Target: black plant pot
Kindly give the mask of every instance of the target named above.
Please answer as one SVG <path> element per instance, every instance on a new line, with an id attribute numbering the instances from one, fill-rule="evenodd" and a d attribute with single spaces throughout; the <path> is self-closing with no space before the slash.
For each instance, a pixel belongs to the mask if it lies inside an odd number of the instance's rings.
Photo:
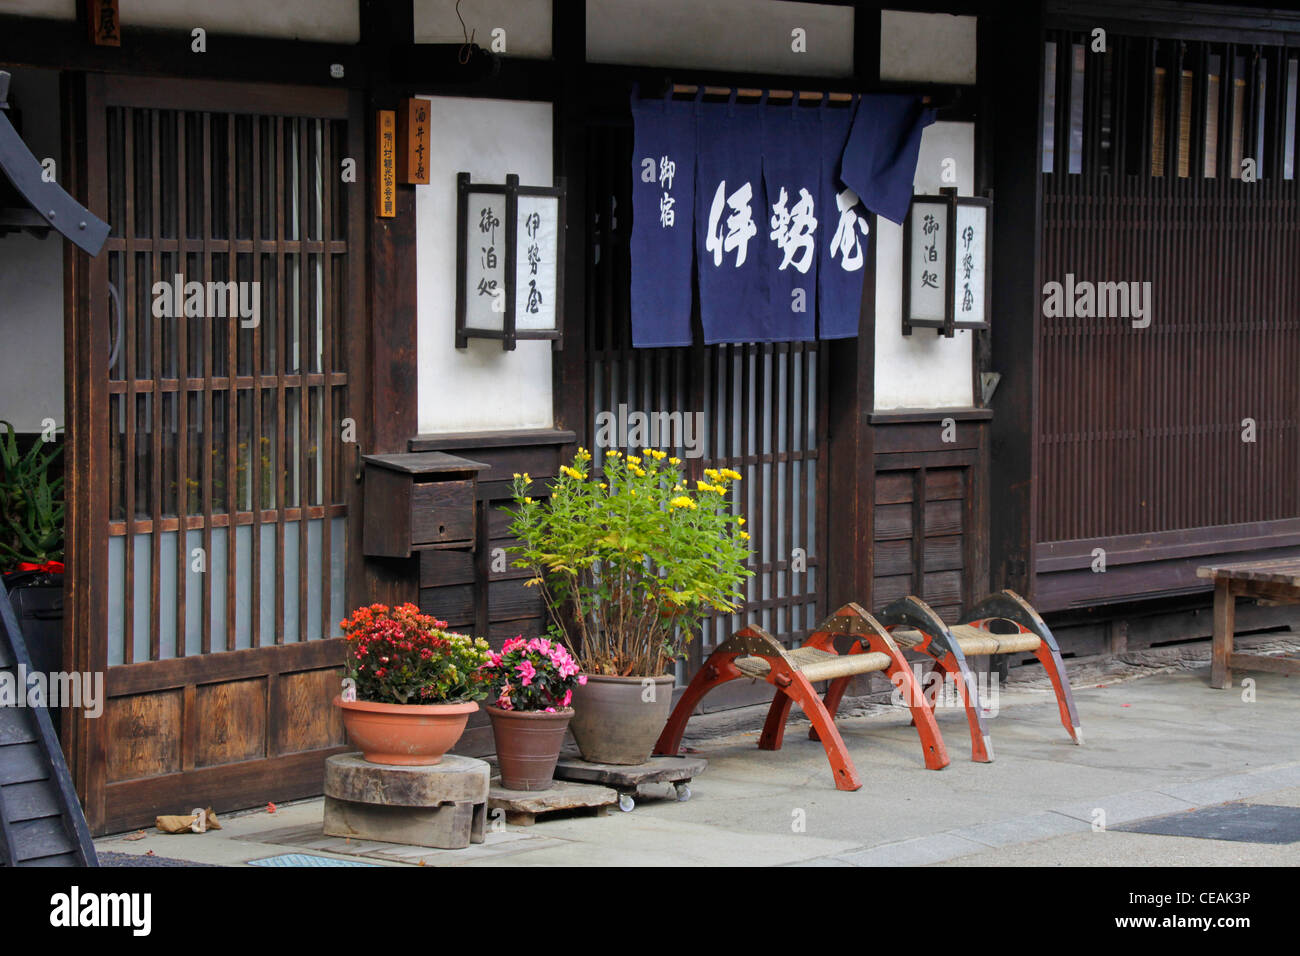
<path id="1" fill-rule="evenodd" d="M 31 661 L 31 670 L 47 674 L 63 671 L 63 574 L 40 571 L 25 571 L 6 575 L 3 580 L 18 620 Z M 60 729 L 60 712 L 58 708 L 50 708 L 49 713 L 57 733 Z"/>

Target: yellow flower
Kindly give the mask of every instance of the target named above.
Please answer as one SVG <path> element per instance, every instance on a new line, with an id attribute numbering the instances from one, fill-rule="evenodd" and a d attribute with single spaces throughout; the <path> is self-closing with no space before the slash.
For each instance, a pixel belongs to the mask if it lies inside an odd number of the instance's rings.
<path id="1" fill-rule="evenodd" d="M 583 473 L 569 466 L 565 465 L 560 469 L 563 474 L 576 480 L 580 480 L 586 477 Z"/>
<path id="2" fill-rule="evenodd" d="M 513 476 L 514 479 L 519 479 L 523 476 L 519 473 L 514 473 Z"/>
<path id="3" fill-rule="evenodd" d="M 576 458 L 580 460 L 589 460 L 591 456 L 589 451 L 582 447 L 579 447 Z"/>
<path id="4" fill-rule="evenodd" d="M 654 449 L 650 449 L 647 453 L 657 460 L 661 460 L 666 457 L 666 453 L 662 451 Z"/>
<path id="5" fill-rule="evenodd" d="M 719 472 L 714 469 L 705 469 L 704 474 L 709 478 L 715 480 L 719 478 Z"/>
<path id="6" fill-rule="evenodd" d="M 704 492 L 725 492 L 724 488 L 710 484 L 709 483 L 697 480 L 697 490 Z"/>
<path id="7" fill-rule="evenodd" d="M 742 475 L 739 473 L 731 469 L 723 469 L 720 473 L 723 478 L 737 481 L 742 479 Z"/>
<path id="8" fill-rule="evenodd" d="M 523 501 L 527 504 L 532 504 L 534 500 L 530 497 L 525 497 Z"/>
<path id="9" fill-rule="evenodd" d="M 629 455 L 626 460 L 629 464 L 634 465 L 639 465 L 642 460 L 640 457 L 634 456 Z"/>
<path id="10" fill-rule="evenodd" d="M 599 488 L 603 490 L 607 490 L 607 484 L 603 482 L 602 482 L 600 483 L 599 484 Z"/>
<path id="11" fill-rule="evenodd" d="M 668 459 L 670 465 L 677 466 L 681 464 L 681 460 L 675 457 L 672 457 Z"/>
<path id="12" fill-rule="evenodd" d="M 671 500 L 670 505 L 674 508 L 687 508 L 694 509 L 697 507 L 694 501 L 692 501 L 688 496 L 680 496 Z"/>
<path id="13" fill-rule="evenodd" d="M 629 471 L 637 477 L 645 477 L 647 472 L 635 465 L 629 465 Z"/>
<path id="14" fill-rule="evenodd" d="M 737 518 L 737 524 L 743 527 L 747 520 L 742 516 Z"/>
<path id="15" fill-rule="evenodd" d="M 616 450 L 610 450 L 606 451 L 606 457 L 615 458 L 620 457 L 620 453 Z"/>
<path id="16" fill-rule="evenodd" d="M 530 474 L 525 472 L 522 477 L 526 483 L 530 483 L 531 479 Z"/>
<path id="17" fill-rule="evenodd" d="M 750 539 L 750 536 L 747 532 L 741 531 L 737 534 L 739 538 L 746 541 Z"/>

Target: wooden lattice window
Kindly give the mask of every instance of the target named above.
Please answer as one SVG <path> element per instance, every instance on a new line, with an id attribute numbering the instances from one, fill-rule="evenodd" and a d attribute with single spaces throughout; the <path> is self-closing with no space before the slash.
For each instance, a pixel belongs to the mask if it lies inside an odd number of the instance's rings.
<path id="1" fill-rule="evenodd" d="M 110 105 L 106 120 L 108 218 L 114 229 L 105 251 L 112 299 L 113 339 L 103 423 L 109 434 L 108 664 L 121 664 L 332 637 L 343 614 L 347 469 L 345 460 L 348 386 L 343 333 L 347 295 L 348 215 L 338 172 L 345 149 L 343 120 Z"/>

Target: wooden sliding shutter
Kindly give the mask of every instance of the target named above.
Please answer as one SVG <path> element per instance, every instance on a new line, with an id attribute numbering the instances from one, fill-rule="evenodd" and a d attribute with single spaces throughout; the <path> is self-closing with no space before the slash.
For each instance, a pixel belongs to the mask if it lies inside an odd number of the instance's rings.
<path id="1" fill-rule="evenodd" d="M 147 823 L 157 812 L 179 812 L 197 805 L 228 809 L 318 792 L 323 756 L 344 744 L 343 730 L 330 704 L 343 660 L 338 625 L 346 610 L 347 568 L 357 552 L 347 517 L 357 495 L 351 404 L 363 398 L 358 344 L 365 325 L 361 307 L 363 175 L 346 184 L 339 173 L 344 158 L 363 160 L 359 121 L 346 91 L 91 77 L 86 89 L 87 192 L 91 208 L 113 225 L 105 250 L 89 267 L 84 306 L 74 318 L 76 339 L 90 354 L 73 427 L 86 433 L 82 506 L 74 508 L 78 547 L 89 549 L 93 590 L 80 597 L 87 662 L 107 672 L 108 701 L 104 716 L 83 731 L 89 744 L 82 785 L 92 825 L 101 831 Z"/>
<path id="2" fill-rule="evenodd" d="M 1044 282 L 1120 283 L 1143 292 L 1145 314 L 1096 314 L 1121 298 L 1098 288 L 1093 312 L 1042 318 L 1038 594 L 1047 608 L 1204 587 L 1193 574 L 1204 556 L 1300 545 L 1300 404 L 1294 378 L 1300 363 L 1300 269 L 1300 184 L 1295 177 L 1298 52 L 1286 46 L 1128 36 L 1109 30 L 1106 53 L 1089 53 L 1087 33 L 1052 30 L 1045 47 L 1042 267 Z M 1105 575 L 1091 572 L 1098 548 L 1108 555 Z"/>

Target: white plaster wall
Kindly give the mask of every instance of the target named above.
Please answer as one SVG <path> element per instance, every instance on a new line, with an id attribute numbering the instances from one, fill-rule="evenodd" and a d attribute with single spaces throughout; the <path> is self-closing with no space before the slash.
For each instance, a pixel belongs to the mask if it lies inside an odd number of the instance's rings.
<path id="1" fill-rule="evenodd" d="M 903 260 L 902 227 L 877 217 L 876 257 L 875 409 L 967 407 L 973 404 L 972 367 L 973 332 L 957 330 L 953 339 L 944 338 L 932 329 L 914 329 L 910 336 L 901 335 Z M 938 122 L 924 130 L 913 190 L 919 194 L 937 194 L 943 183 L 941 179 L 942 161 L 950 157 L 956 160 L 958 195 L 973 194 L 974 126 L 970 123 Z"/>
<path id="2" fill-rule="evenodd" d="M 9 14 L 71 20 L 76 18 L 76 12 L 77 0 L 0 0 L 0 13 Z"/>
<path id="3" fill-rule="evenodd" d="M 59 426 L 64 425 L 63 322 L 63 237 L 53 234 L 42 240 L 26 234 L 10 234 L 0 237 L 0 419 L 11 421 L 18 432 L 38 432 L 43 419 L 52 417 Z M 58 76 L 54 71 L 14 70 L 9 100 L 22 111 L 23 138 L 37 159 L 60 158 Z"/>
<path id="4" fill-rule="evenodd" d="M 590 62 L 663 67 L 685 67 L 812 76 L 845 76 L 853 74 L 853 7 L 778 0 L 658 0 L 589 0 L 586 7 L 587 57 Z M 806 33 L 806 52 L 792 51 L 792 32 L 797 27 Z"/>
<path id="5" fill-rule="evenodd" d="M 976 84 L 976 17 L 882 10 L 881 17 L 880 75 L 882 80 L 969 84 Z"/>
<path id="6" fill-rule="evenodd" d="M 493 49 L 493 30 L 499 28 L 505 30 L 503 55 L 536 58 L 549 58 L 552 53 L 552 0 L 462 0 L 459 20 L 456 14 L 456 0 L 414 0 L 414 38 L 416 43 L 462 43 L 467 30 L 473 35 L 475 43 L 486 49 Z"/>
<path id="7" fill-rule="evenodd" d="M 507 173 L 515 173 L 525 185 L 552 185 L 552 108 L 551 103 L 462 98 L 430 97 L 434 133 L 429 185 L 415 187 L 417 224 L 418 396 L 418 427 L 421 434 L 479 430 L 552 426 L 552 347 L 547 341 L 520 341 L 515 351 L 504 351 L 499 340 L 470 339 L 468 349 L 455 349 L 456 217 L 456 173 L 467 170 L 475 182 L 503 182 Z"/>
<path id="8" fill-rule="evenodd" d="M 230 0 L 125 0 L 119 5 L 122 27 L 144 26 L 190 30 L 200 26 L 210 33 L 259 36 L 341 43 L 356 43 L 359 39 L 359 0 Z M 218 52 L 209 45 L 209 54 Z"/>

